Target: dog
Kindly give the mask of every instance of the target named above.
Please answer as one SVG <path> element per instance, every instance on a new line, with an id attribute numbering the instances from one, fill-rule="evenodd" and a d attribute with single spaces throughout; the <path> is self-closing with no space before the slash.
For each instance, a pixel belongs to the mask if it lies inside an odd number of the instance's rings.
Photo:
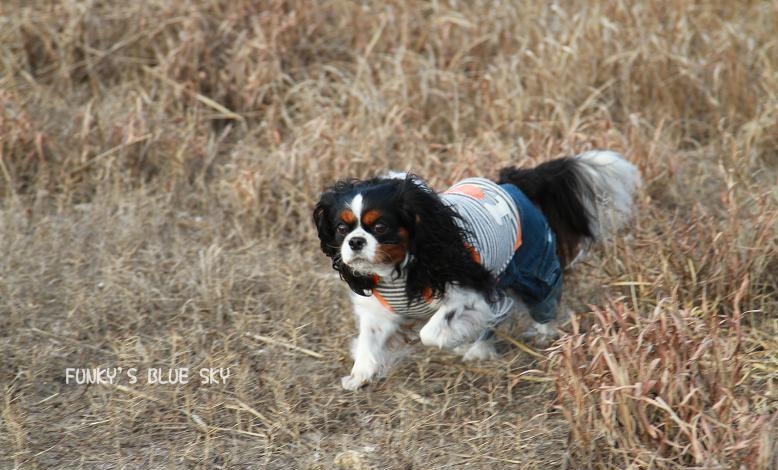
<path id="1" fill-rule="evenodd" d="M 530 169 L 511 167 L 500 170 L 497 181 L 476 177 L 464 179 L 441 193 L 436 193 L 418 175 L 395 173 L 366 180 L 344 179 L 323 191 L 312 213 L 322 250 L 350 289 L 359 332 L 352 346 L 354 362 L 350 375 L 343 377 L 340 384 L 347 390 L 355 390 L 386 374 L 399 355 L 394 344 L 407 324 L 422 321 L 419 337 L 424 345 L 456 350 L 467 360 L 494 358 L 494 329 L 507 319 L 522 312 L 530 314 L 535 332 L 547 332 L 560 307 L 564 269 L 585 252 L 592 242 L 610 239 L 633 213 L 633 197 L 641 181 L 638 169 L 616 152 L 602 150 L 552 160 Z"/>

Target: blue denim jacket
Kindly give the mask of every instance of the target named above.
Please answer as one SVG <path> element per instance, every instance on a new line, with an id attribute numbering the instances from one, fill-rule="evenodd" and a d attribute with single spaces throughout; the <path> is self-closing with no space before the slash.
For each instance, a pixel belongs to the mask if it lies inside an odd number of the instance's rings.
<path id="1" fill-rule="evenodd" d="M 498 288 L 512 288 L 529 308 L 530 315 L 537 323 L 547 323 L 555 318 L 562 291 L 562 269 L 556 251 L 556 238 L 542 212 L 529 200 L 525 194 L 512 184 L 504 184 L 500 187 L 511 195 L 519 208 L 522 234 L 522 244 L 514 254 L 506 269 L 498 276 Z"/>

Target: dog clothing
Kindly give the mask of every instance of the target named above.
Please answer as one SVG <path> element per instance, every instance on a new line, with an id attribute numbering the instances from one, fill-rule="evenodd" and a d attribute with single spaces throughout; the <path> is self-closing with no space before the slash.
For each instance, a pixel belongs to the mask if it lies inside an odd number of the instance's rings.
<path id="1" fill-rule="evenodd" d="M 469 178 L 459 182 L 439 195 L 442 201 L 456 211 L 462 218 L 456 222 L 466 231 L 466 245 L 475 259 L 491 272 L 497 281 L 497 296 L 490 305 L 493 315 L 492 326 L 496 326 L 509 316 L 515 302 L 505 293 L 505 289 L 512 289 L 527 306 L 533 319 L 542 324 L 554 319 L 561 294 L 562 280 L 560 263 L 556 254 L 556 239 L 541 211 L 513 184 L 499 185 L 485 178 Z M 428 298 L 409 303 L 405 291 L 405 278 L 380 278 L 372 294 L 388 309 L 407 318 L 426 320 L 436 312 L 440 305 L 440 299 Z"/>

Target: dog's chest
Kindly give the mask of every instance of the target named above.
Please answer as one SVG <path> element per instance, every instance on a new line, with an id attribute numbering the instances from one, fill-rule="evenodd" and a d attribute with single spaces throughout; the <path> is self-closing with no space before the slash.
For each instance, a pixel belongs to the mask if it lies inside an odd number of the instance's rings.
<path id="1" fill-rule="evenodd" d="M 410 320 L 425 320 L 431 317 L 439 308 L 441 303 L 440 299 L 427 296 L 420 300 L 416 300 L 409 303 L 405 288 L 405 279 L 403 278 L 388 280 L 381 279 L 378 284 L 373 290 L 373 294 L 380 303 L 389 310 Z"/>
<path id="2" fill-rule="evenodd" d="M 386 308 L 392 312 L 408 320 L 418 320 L 427 321 L 442 305 L 442 301 L 438 298 L 427 296 L 420 300 L 409 302 L 405 290 L 404 279 L 400 278 L 387 282 L 381 281 L 373 290 L 373 296 Z M 514 300 L 503 291 L 499 289 L 495 294 L 497 299 L 489 304 L 492 315 L 491 325 L 497 325 L 507 318 L 515 306 Z"/>

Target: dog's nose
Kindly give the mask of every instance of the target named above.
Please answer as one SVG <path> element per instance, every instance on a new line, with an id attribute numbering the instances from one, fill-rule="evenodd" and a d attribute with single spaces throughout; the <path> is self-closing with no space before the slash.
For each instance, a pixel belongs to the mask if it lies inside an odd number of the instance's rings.
<path id="1" fill-rule="evenodd" d="M 354 237 L 350 239 L 348 243 L 352 250 L 356 251 L 360 251 L 366 244 L 366 239 L 362 237 Z"/>

